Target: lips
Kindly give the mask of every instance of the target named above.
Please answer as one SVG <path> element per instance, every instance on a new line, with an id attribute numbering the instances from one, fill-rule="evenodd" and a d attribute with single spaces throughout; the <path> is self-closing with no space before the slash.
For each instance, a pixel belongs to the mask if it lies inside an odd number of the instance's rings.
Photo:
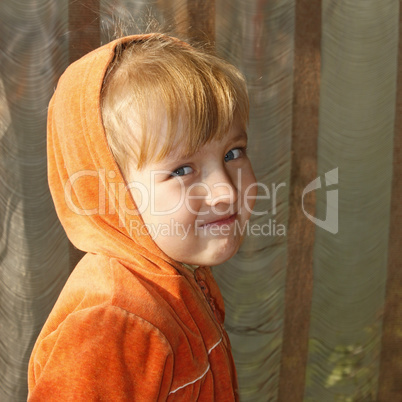
<path id="1" fill-rule="evenodd" d="M 204 223 L 205 224 L 200 225 L 200 227 L 219 226 L 225 225 L 229 225 L 235 221 L 237 216 L 237 213 L 234 214 L 225 216 L 216 220 Z"/>

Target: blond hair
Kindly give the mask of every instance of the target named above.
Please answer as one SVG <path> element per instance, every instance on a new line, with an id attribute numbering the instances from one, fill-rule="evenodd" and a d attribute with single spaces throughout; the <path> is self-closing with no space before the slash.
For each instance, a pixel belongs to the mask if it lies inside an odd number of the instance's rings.
<path id="1" fill-rule="evenodd" d="M 114 157 L 125 176 L 133 165 L 139 170 L 149 161 L 159 161 L 178 149 L 186 155 L 193 155 L 201 146 L 214 139 L 222 139 L 229 129 L 235 116 L 245 129 L 248 121 L 249 105 L 245 79 L 235 67 L 214 55 L 171 37 L 161 34 L 151 34 L 144 39 L 124 44 L 116 51 L 116 56 L 107 71 L 102 89 L 102 116 L 108 142 Z"/>

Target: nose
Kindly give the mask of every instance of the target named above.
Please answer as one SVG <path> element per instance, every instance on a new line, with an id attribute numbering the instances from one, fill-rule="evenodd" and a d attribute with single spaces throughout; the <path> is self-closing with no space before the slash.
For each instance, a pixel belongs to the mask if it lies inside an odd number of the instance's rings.
<path id="1" fill-rule="evenodd" d="M 210 172 L 204 180 L 203 183 L 207 186 L 208 190 L 208 195 L 205 199 L 205 203 L 210 206 L 218 208 L 221 203 L 222 207 L 230 205 L 234 205 L 238 199 L 238 193 L 237 182 L 236 177 L 233 177 L 233 173 L 229 174 L 223 165 L 221 168 L 218 168 Z"/>

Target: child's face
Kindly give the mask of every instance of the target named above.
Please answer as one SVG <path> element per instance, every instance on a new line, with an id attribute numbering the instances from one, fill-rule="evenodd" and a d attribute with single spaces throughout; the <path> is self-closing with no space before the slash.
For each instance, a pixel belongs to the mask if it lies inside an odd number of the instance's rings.
<path id="1" fill-rule="evenodd" d="M 150 234 L 160 249 L 173 259 L 188 264 L 210 266 L 222 263 L 232 257 L 237 251 L 247 230 L 245 226 L 250 216 L 254 205 L 257 188 L 254 184 L 256 180 L 249 160 L 246 154 L 247 137 L 240 125 L 235 122 L 223 140 L 214 140 L 201 147 L 199 151 L 190 157 L 180 157 L 180 148 L 174 155 L 156 163 L 148 163 L 142 170 L 131 169 L 130 174 L 131 191 Z M 135 226 L 132 231 L 138 230 Z"/>

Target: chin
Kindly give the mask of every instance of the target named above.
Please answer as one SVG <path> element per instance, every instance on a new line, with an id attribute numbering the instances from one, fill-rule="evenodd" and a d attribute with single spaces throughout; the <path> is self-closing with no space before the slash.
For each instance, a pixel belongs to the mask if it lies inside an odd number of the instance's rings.
<path id="1" fill-rule="evenodd" d="M 235 255 L 239 249 L 242 241 L 242 237 L 238 236 L 234 238 L 219 238 L 210 239 L 205 242 L 202 242 L 195 247 L 190 244 L 184 244 L 179 242 L 175 243 L 182 246 L 178 249 L 173 249 L 166 247 L 165 248 L 161 247 L 162 250 L 173 259 L 189 265 L 206 266 L 214 266 L 222 264 L 227 261 Z"/>
<path id="2" fill-rule="evenodd" d="M 240 246 L 240 244 L 234 247 L 231 245 L 228 249 L 224 246 L 218 247 L 214 250 L 210 250 L 207 255 L 203 256 L 199 259 L 197 263 L 193 263 L 194 265 L 207 266 L 214 266 L 222 264 L 227 261 L 234 256 L 237 252 Z"/>

